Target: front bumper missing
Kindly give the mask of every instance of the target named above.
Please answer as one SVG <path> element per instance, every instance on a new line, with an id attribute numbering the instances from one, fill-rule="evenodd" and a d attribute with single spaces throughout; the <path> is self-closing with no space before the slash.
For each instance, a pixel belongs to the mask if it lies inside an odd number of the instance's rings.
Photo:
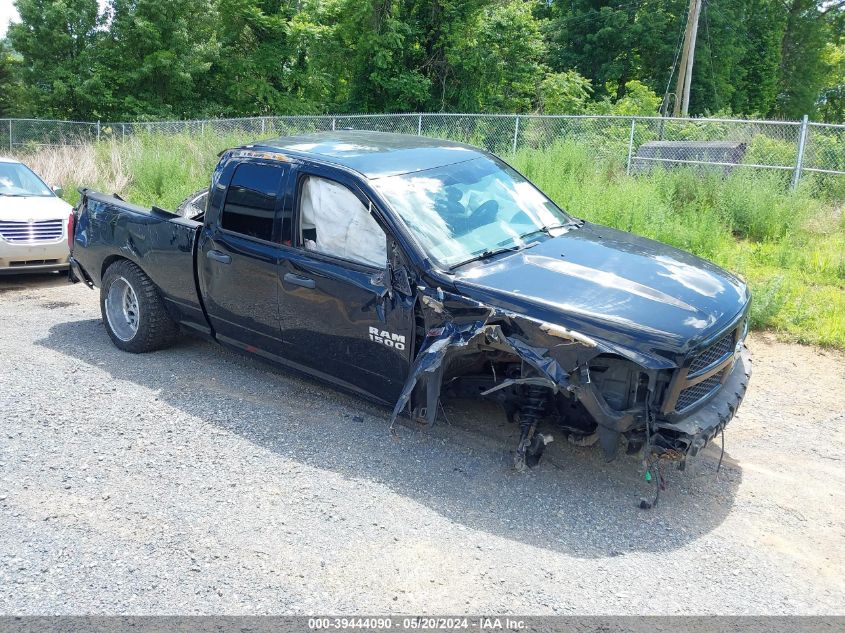
<path id="1" fill-rule="evenodd" d="M 622 435 L 627 438 L 629 451 L 638 444 L 650 446 L 652 452 L 673 454 L 677 457 L 695 456 L 732 418 L 745 394 L 751 370 L 750 354 L 743 344 L 736 354 L 728 376 L 719 389 L 706 401 L 682 416 L 664 417 L 654 410 L 655 417 L 649 416 L 643 406 L 634 409 L 617 411 L 609 406 L 596 383 L 590 379 L 589 362 L 599 353 L 619 353 L 602 343 L 530 318 L 479 304 L 468 305 L 467 299 L 438 291 L 437 300 L 425 294 L 422 304 L 431 309 L 427 320 L 427 334 L 395 406 L 391 418 L 391 432 L 400 413 L 407 407 L 411 416 L 434 423 L 445 373 L 452 360 L 464 355 L 495 353 L 509 355 L 522 362 L 521 376 L 497 381 L 494 372 L 493 379 L 497 384 L 479 394 L 484 397 L 503 389 L 517 386 L 524 389 L 508 412 L 523 427 L 530 423 L 529 438 L 540 419 L 549 413 L 539 403 L 542 389 L 548 389 L 555 398 L 565 393 L 579 402 L 595 427 L 589 438 L 599 442 L 609 461 L 616 456 Z M 657 369 L 644 369 L 650 376 L 649 390 L 653 388 Z M 453 321 L 453 313 L 466 312 L 461 323 Z M 471 313 L 476 319 L 466 319 Z"/>
<path id="2" fill-rule="evenodd" d="M 733 417 L 745 395 L 751 372 L 751 357 L 747 347 L 743 344 L 728 378 L 719 391 L 702 406 L 679 421 L 671 422 L 659 420 L 654 421 L 655 432 L 651 438 L 655 448 L 678 451 L 689 456 L 695 456 L 721 431 Z"/>

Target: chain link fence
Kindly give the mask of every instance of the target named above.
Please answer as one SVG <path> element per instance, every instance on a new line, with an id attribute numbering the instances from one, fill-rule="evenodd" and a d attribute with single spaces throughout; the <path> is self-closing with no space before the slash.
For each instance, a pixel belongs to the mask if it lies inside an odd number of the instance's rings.
<path id="1" fill-rule="evenodd" d="M 505 155 L 524 149 L 546 149 L 561 140 L 584 146 L 595 158 L 619 161 L 629 174 L 676 166 L 715 169 L 725 172 L 740 168 L 790 171 L 793 185 L 797 185 L 802 173 L 845 175 L 845 125 L 810 123 L 806 117 L 801 122 L 735 119 L 673 118 L 585 115 L 484 115 L 478 114 L 416 113 L 404 114 L 285 116 L 179 121 L 137 122 L 80 122 L 10 119 L 0 120 L 0 151 L 21 152 L 43 145 L 78 145 L 110 139 L 123 140 L 136 134 L 223 134 L 257 139 L 321 131 L 349 129 L 394 132 L 445 138 L 469 143 Z"/>

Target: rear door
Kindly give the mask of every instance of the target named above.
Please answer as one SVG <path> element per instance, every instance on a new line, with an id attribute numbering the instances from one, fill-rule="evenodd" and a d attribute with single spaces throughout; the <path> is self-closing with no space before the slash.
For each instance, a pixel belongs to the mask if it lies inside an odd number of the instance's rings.
<path id="1" fill-rule="evenodd" d="M 279 297 L 280 216 L 284 203 L 284 189 L 290 170 L 289 164 L 274 160 L 244 159 L 219 176 L 220 181 L 213 184 L 212 198 L 199 246 L 198 267 L 203 298 L 210 322 L 219 340 L 252 351 L 262 350 L 279 355 L 280 349 L 278 301 Z"/>
<path id="2" fill-rule="evenodd" d="M 291 175 L 295 188 L 293 245 L 283 251 L 279 272 L 280 285 L 279 308 L 281 332 L 288 358 L 318 373 L 330 376 L 350 388 L 368 393 L 388 403 L 396 401 L 407 374 L 412 340 L 413 307 L 412 299 L 386 289 L 379 279 L 385 268 L 386 233 L 371 213 L 370 202 L 350 175 L 327 167 L 299 166 Z"/>

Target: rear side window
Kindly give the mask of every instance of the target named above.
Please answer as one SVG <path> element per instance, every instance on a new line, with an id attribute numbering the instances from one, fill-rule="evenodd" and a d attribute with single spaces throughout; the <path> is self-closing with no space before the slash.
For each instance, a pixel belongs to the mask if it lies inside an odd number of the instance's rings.
<path id="1" fill-rule="evenodd" d="M 273 229 L 274 211 L 284 172 L 281 167 L 252 163 L 244 163 L 237 167 L 228 190 L 221 217 L 221 225 L 223 229 L 248 236 L 268 241 L 273 240 Z"/>

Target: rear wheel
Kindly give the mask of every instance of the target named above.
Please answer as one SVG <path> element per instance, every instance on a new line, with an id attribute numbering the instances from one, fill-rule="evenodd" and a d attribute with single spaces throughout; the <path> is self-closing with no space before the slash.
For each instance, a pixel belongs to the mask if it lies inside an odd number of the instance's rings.
<path id="1" fill-rule="evenodd" d="M 127 260 L 122 260 L 110 265 L 103 277 L 100 295 L 101 312 L 106 329 L 114 344 L 122 350 L 135 353 L 150 352 L 170 345 L 178 332 L 178 324 L 169 316 L 157 288 L 145 273 L 135 264 Z"/>

